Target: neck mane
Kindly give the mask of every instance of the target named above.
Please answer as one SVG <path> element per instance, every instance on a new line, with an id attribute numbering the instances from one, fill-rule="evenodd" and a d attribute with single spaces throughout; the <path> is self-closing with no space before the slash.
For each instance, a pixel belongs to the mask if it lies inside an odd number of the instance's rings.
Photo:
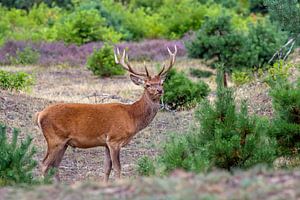
<path id="1" fill-rule="evenodd" d="M 158 111 L 160 107 L 160 103 L 158 98 L 158 100 L 152 100 L 146 90 L 144 92 L 141 98 L 137 101 L 131 105 L 130 113 L 134 120 L 136 124 L 136 132 L 137 132 L 143 129 L 149 125 L 155 116 Z"/>

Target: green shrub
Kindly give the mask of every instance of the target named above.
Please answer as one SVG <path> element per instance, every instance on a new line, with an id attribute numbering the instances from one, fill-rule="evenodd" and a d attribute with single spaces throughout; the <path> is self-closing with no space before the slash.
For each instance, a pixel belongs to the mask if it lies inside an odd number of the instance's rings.
<path id="1" fill-rule="evenodd" d="M 232 74 L 232 79 L 235 85 L 239 86 L 250 82 L 251 80 L 251 74 L 249 72 L 241 71 L 234 71 Z"/>
<path id="2" fill-rule="evenodd" d="M 261 67 L 266 65 L 276 49 L 278 49 L 287 36 L 286 34 L 278 30 L 276 26 L 272 24 L 267 20 L 263 21 L 259 21 L 255 24 L 251 23 L 248 27 L 248 32 L 236 30 L 233 25 L 232 16 L 225 13 L 222 15 L 215 18 L 208 18 L 192 40 L 186 43 L 186 47 L 188 51 L 188 55 L 193 58 L 214 59 L 214 64 L 219 63 L 223 63 L 228 72 L 234 69 Z"/>
<path id="3" fill-rule="evenodd" d="M 247 35 L 247 41 L 245 49 L 246 52 L 249 52 L 248 59 L 243 64 L 247 67 L 263 67 L 267 66 L 268 62 L 271 58 L 276 50 L 281 47 L 281 46 L 287 38 L 287 34 L 279 30 L 277 26 L 273 25 L 269 20 L 260 21 L 255 24 L 249 24 L 249 32 Z M 247 58 L 247 53 L 244 53 L 243 56 Z"/>
<path id="4" fill-rule="evenodd" d="M 187 32 L 191 30 L 198 30 L 204 20 L 204 18 L 211 8 L 208 8 L 204 5 L 202 5 L 198 2 L 194 0 L 183 0 L 179 1 L 175 0 L 165 0 L 163 4 L 159 9 L 158 13 L 160 17 L 156 23 L 161 22 L 167 29 L 164 36 L 171 39 L 180 38 Z M 180 17 L 178 17 L 178 13 L 180 13 Z"/>
<path id="5" fill-rule="evenodd" d="M 142 156 L 144 157 L 139 158 L 137 162 L 137 170 L 139 175 L 144 176 L 150 176 L 155 174 L 155 167 L 153 161 L 154 160 L 152 160 L 148 157 L 146 156 Z"/>
<path id="6" fill-rule="evenodd" d="M 213 75 L 214 74 L 210 71 L 197 69 L 195 68 L 191 68 L 190 70 L 190 74 L 195 77 L 200 78 L 207 78 Z"/>
<path id="7" fill-rule="evenodd" d="M 185 44 L 187 48 L 189 57 L 196 58 L 201 58 L 208 59 L 217 58 L 216 62 L 221 62 L 225 64 L 226 67 L 239 67 L 242 59 L 245 38 L 244 35 L 235 30 L 231 22 L 231 15 L 222 15 L 216 18 L 208 18 L 203 24 L 200 30 L 196 32 L 195 38 Z"/>
<path id="8" fill-rule="evenodd" d="M 40 57 L 40 53 L 39 52 L 32 49 L 31 47 L 27 46 L 22 50 L 18 49 L 16 53 L 16 57 L 11 57 L 10 60 L 12 64 L 20 64 L 24 65 L 29 64 L 34 64 L 38 63 Z"/>
<path id="9" fill-rule="evenodd" d="M 14 129 L 13 133 L 12 142 L 8 142 L 6 134 L 6 127 L 0 124 L 0 155 L 1 159 L 0 166 L 0 186 L 20 184 L 22 183 L 31 184 L 36 183 L 36 181 L 33 177 L 33 169 L 37 166 L 37 162 L 32 158 L 36 151 L 35 149 L 30 147 L 32 140 L 29 136 L 18 145 L 18 140 L 19 130 Z"/>
<path id="10" fill-rule="evenodd" d="M 99 14 L 97 10 L 93 9 L 87 10 L 77 10 L 66 16 L 62 21 L 62 22 L 56 25 L 57 33 L 57 39 L 63 40 L 67 43 L 85 44 L 86 43 L 99 40 L 104 41 L 108 41 L 115 42 L 119 41 L 121 36 L 112 29 L 105 26 L 105 20 Z"/>
<path id="11" fill-rule="evenodd" d="M 125 71 L 115 63 L 114 55 L 113 46 L 105 44 L 99 51 L 95 49 L 92 55 L 88 58 L 87 65 L 88 69 L 92 71 L 94 75 L 96 75 L 102 77 L 107 77 L 115 75 L 122 75 L 126 72 Z"/>
<path id="12" fill-rule="evenodd" d="M 13 73 L 2 70 L 0 70 L 0 87 L 1 89 L 10 90 L 29 90 L 32 85 L 34 84 L 34 80 L 32 76 L 24 72 L 21 72 Z"/>
<path id="13" fill-rule="evenodd" d="M 198 81 L 196 84 L 189 79 L 182 73 L 177 73 L 174 69 L 169 72 L 169 73 L 164 83 L 164 90 L 165 92 L 163 96 L 164 103 L 168 105 L 171 109 L 177 109 L 185 107 L 187 108 L 195 106 L 195 105 L 208 95 L 209 91 L 210 91 L 208 85 L 202 81 Z"/>
<path id="14" fill-rule="evenodd" d="M 275 111 L 275 117 L 272 124 L 273 124 L 272 129 L 270 129 L 270 134 L 276 138 L 278 143 L 280 155 L 291 155 L 299 153 L 300 147 L 300 77 L 297 82 L 291 83 L 286 79 L 278 79 L 277 84 L 273 85 L 270 93 L 272 97 L 273 106 Z"/>
<path id="15" fill-rule="evenodd" d="M 273 65 L 268 67 L 266 75 L 265 80 L 270 86 L 274 86 L 276 85 L 278 81 L 286 80 L 289 76 L 289 70 L 292 66 L 291 64 L 287 63 L 282 60 L 276 61 Z"/>
<path id="16" fill-rule="evenodd" d="M 234 168 L 248 168 L 259 163 L 263 163 L 271 165 L 275 158 L 276 148 L 276 141 L 268 137 L 269 122 L 254 116 L 249 116 L 247 109 L 247 104 L 243 101 L 240 111 L 237 111 L 235 104 L 232 89 L 223 87 L 223 74 L 218 71 L 217 78 L 217 82 L 218 86 L 216 99 L 214 103 L 211 103 L 207 100 L 202 101 L 199 107 L 196 111 L 196 122 L 195 127 L 185 134 L 178 136 L 178 134 L 167 141 L 164 147 L 163 152 L 159 160 L 167 172 L 176 168 L 181 168 L 198 172 L 212 169 L 216 167 L 230 170 Z"/>

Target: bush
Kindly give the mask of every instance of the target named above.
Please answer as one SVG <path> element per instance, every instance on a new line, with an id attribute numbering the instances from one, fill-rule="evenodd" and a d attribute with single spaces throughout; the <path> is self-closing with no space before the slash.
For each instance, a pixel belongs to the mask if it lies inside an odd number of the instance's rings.
<path id="1" fill-rule="evenodd" d="M 237 167 L 245 169 L 260 163 L 265 163 L 271 165 L 275 158 L 276 146 L 276 142 L 267 135 L 269 125 L 268 121 L 253 116 L 249 116 L 247 109 L 247 103 L 243 103 L 239 112 L 236 109 L 232 89 L 223 87 L 223 74 L 218 71 L 217 80 L 218 87 L 217 90 L 217 96 L 215 102 L 212 104 L 207 100 L 202 101 L 199 107 L 196 111 L 196 123 L 195 127 L 185 134 L 173 137 L 165 144 L 162 155 L 159 159 L 167 172 L 176 168 L 181 168 L 198 172 L 212 169 L 216 167 L 230 170 Z"/>
<path id="2" fill-rule="evenodd" d="M 251 80 L 251 76 L 250 72 L 240 71 L 234 71 L 232 74 L 232 79 L 235 85 L 239 86 L 250 82 Z"/>
<path id="3" fill-rule="evenodd" d="M 228 72 L 234 69 L 261 67 L 265 66 L 273 54 L 275 50 L 279 48 L 282 43 L 286 38 L 286 34 L 279 30 L 267 20 L 263 21 L 259 21 L 255 24 L 251 23 L 248 27 L 248 32 L 235 30 L 230 15 L 224 14 L 216 18 L 208 18 L 196 34 L 195 38 L 186 43 L 186 49 L 187 47 L 189 57 L 196 58 L 213 59 L 214 63 L 223 63 Z"/>
<path id="4" fill-rule="evenodd" d="M 208 11 L 214 8 L 208 8 L 194 0 L 183 0 L 179 1 L 175 0 L 165 0 L 163 4 L 159 9 L 158 13 L 160 17 L 158 22 L 162 23 L 166 29 L 164 36 L 171 39 L 181 38 L 185 33 L 191 30 L 197 30 L 205 19 L 205 15 L 210 12 Z M 180 13 L 180 17 L 178 17 L 178 13 Z"/>
<path id="5" fill-rule="evenodd" d="M 24 65 L 29 64 L 37 64 L 39 60 L 40 56 L 39 52 L 32 49 L 31 47 L 27 46 L 22 50 L 18 49 L 16 53 L 16 57 L 10 57 L 10 60 L 11 64 L 20 64 Z"/>
<path id="6" fill-rule="evenodd" d="M 6 126 L 0 124 L 0 155 L 1 159 L 0 166 L 0 186 L 13 185 L 22 183 L 31 184 L 36 183 L 36 181 L 33 177 L 33 169 L 37 166 L 37 162 L 32 158 L 36 151 L 35 149 L 30 147 L 32 140 L 29 136 L 18 145 L 18 139 L 19 131 L 16 129 L 14 129 L 13 134 L 12 141 L 9 143 L 7 139 L 6 132 Z"/>
<path id="7" fill-rule="evenodd" d="M 300 149 L 300 77 L 296 83 L 289 83 L 287 79 L 281 79 L 277 80 L 277 84 L 273 86 L 270 93 L 272 97 L 273 105 L 275 112 L 275 117 L 272 124 L 273 124 L 272 129 L 270 129 L 270 134 L 276 138 L 278 143 L 280 155 L 289 155 L 298 154 Z"/>
<path id="8" fill-rule="evenodd" d="M 139 158 L 137 162 L 137 170 L 139 175 L 143 176 L 147 176 L 154 175 L 155 173 L 155 167 L 153 163 L 153 159 L 152 161 L 149 157 L 145 156 L 142 156 L 144 157 Z"/>
<path id="9" fill-rule="evenodd" d="M 32 76 L 24 72 L 21 72 L 13 73 L 2 70 L 0 70 L 0 89 L 11 90 L 29 90 L 32 85 L 34 84 L 34 80 Z"/>
<path id="10" fill-rule="evenodd" d="M 105 44 L 99 51 L 95 49 L 92 55 L 88 58 L 87 65 L 88 69 L 92 71 L 94 75 L 96 75 L 102 77 L 107 77 L 115 75 L 121 75 L 125 74 L 125 71 L 119 66 L 115 62 L 114 55 L 113 46 Z"/>
<path id="11" fill-rule="evenodd" d="M 287 38 L 287 34 L 279 30 L 277 26 L 273 25 L 269 20 L 259 21 L 255 24 L 249 24 L 249 32 L 247 35 L 247 41 L 245 49 L 246 52 L 249 52 L 248 60 L 245 60 L 244 66 L 249 67 L 263 67 L 267 66 L 268 62 L 271 58 L 276 50 L 281 47 L 283 43 Z M 243 57 L 247 57 L 247 53 L 243 53 Z"/>
<path id="12" fill-rule="evenodd" d="M 188 52 L 189 57 L 196 58 L 201 58 L 208 59 L 217 58 L 217 62 L 221 62 L 225 64 L 226 67 L 236 67 L 240 66 L 240 61 L 243 54 L 244 44 L 245 39 L 244 35 L 235 30 L 231 22 L 231 16 L 227 15 L 221 15 L 220 17 L 214 18 L 209 18 L 205 21 L 200 30 L 196 32 L 195 38 L 185 44 Z"/>
<path id="13" fill-rule="evenodd" d="M 57 33 L 57 40 L 62 40 L 68 43 L 84 44 L 89 42 L 101 40 L 102 41 L 108 41 L 115 42 L 119 41 L 121 36 L 112 29 L 105 26 L 105 20 L 99 14 L 97 10 L 93 9 L 87 10 L 78 10 L 66 16 L 61 23 L 56 25 Z"/>
<path id="14" fill-rule="evenodd" d="M 214 74 L 210 71 L 202 70 L 194 68 L 191 68 L 190 70 L 190 74 L 195 77 L 200 78 L 207 78 L 213 75 Z"/>
<path id="15" fill-rule="evenodd" d="M 270 86 L 274 86 L 278 84 L 278 81 L 280 84 L 280 81 L 285 80 L 289 77 L 289 70 L 292 66 L 291 64 L 287 63 L 286 63 L 282 60 L 276 61 L 273 65 L 268 67 L 267 72 L 265 79 L 266 83 Z"/>
<path id="16" fill-rule="evenodd" d="M 189 79 L 182 73 L 180 73 L 176 72 L 173 68 L 168 74 L 166 79 L 164 83 L 164 90 L 165 92 L 163 96 L 164 103 L 168 105 L 171 109 L 187 108 L 195 106 L 195 105 L 208 95 L 209 91 L 210 91 L 208 85 L 202 81 L 200 81 L 196 83 L 193 82 Z"/>

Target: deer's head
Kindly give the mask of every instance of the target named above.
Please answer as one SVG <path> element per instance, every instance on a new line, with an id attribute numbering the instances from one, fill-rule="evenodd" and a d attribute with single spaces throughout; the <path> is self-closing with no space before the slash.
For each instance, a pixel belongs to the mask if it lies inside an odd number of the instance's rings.
<path id="1" fill-rule="evenodd" d="M 170 60 L 167 68 L 164 63 L 163 67 L 160 72 L 156 75 L 151 76 L 145 64 L 144 65 L 145 72 L 141 73 L 134 70 L 129 62 L 128 57 L 128 55 L 124 49 L 122 54 L 121 56 L 118 48 L 117 48 L 114 55 L 115 57 L 115 61 L 116 63 L 121 65 L 124 69 L 130 72 L 130 77 L 134 84 L 143 86 L 145 90 L 145 91 L 153 101 L 158 101 L 163 94 L 164 93 L 163 88 L 163 83 L 167 74 L 167 72 L 171 69 L 175 62 L 177 50 L 176 46 L 174 46 L 174 53 L 171 52 L 169 48 L 167 48 L 168 51 L 170 56 Z"/>

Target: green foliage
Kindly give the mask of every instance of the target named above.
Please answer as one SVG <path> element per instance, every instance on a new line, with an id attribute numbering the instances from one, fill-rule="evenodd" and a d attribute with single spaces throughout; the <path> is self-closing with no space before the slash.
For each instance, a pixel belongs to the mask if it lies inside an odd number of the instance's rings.
<path id="1" fill-rule="evenodd" d="M 19 131 L 14 128 L 12 140 L 13 141 L 9 142 L 6 135 L 6 127 L 0 124 L 0 155 L 1 159 L 0 166 L 0 186 L 12 185 L 19 184 L 23 183 L 30 184 L 36 183 L 36 181 L 33 177 L 33 170 L 37 164 L 33 157 L 36 151 L 35 149 L 30 147 L 32 140 L 32 138 L 28 136 L 25 140 L 18 144 L 18 139 Z"/>
<path id="2" fill-rule="evenodd" d="M 208 18 L 202 26 L 200 30 L 196 32 L 195 38 L 186 44 L 189 56 L 193 58 L 203 58 L 208 59 L 217 58 L 217 61 L 225 64 L 225 66 L 237 67 L 243 51 L 244 45 L 243 43 L 245 39 L 243 35 L 234 30 L 233 26 L 231 22 L 231 16 L 227 15 L 221 15 L 220 17 L 214 18 Z"/>
<path id="3" fill-rule="evenodd" d="M 103 0 L 80 1 L 60 0 L 47 0 L 39 1 L 35 0 L 23 1 L 4 1 L 10 4 L 16 5 L 7 5 L 2 1 L 3 5 L 10 8 L 0 7 L 1 20 L 0 25 L 0 42 L 2 43 L 8 40 L 57 41 L 63 40 L 68 43 L 84 44 L 88 42 L 101 40 L 103 41 L 136 40 L 147 38 L 162 38 L 174 39 L 181 38 L 187 32 L 199 29 L 205 20 L 205 16 L 215 17 L 224 12 L 231 13 L 234 17 L 234 24 L 237 26 L 245 27 L 248 20 L 240 17 L 240 12 L 248 16 L 248 4 L 243 0 L 239 1 L 211 0 L 157 0 L 153 1 L 143 0 L 134 0 L 123 3 L 119 1 Z M 21 7 L 26 10 L 15 9 Z M 180 12 L 180 17 L 177 16 Z"/>
<path id="4" fill-rule="evenodd" d="M 9 8 L 16 8 L 21 9 L 30 10 L 34 5 L 42 3 L 42 2 L 48 5 L 48 6 L 52 6 L 56 5 L 62 7 L 68 8 L 72 7 L 72 3 L 71 0 L 34 0 L 2 0 L 1 3 L 1 5 Z"/>
<path id="5" fill-rule="evenodd" d="M 277 80 L 277 84 L 273 86 L 270 93 L 272 97 L 274 110 L 275 110 L 275 118 L 273 121 L 273 126 L 270 130 L 270 134 L 276 138 L 278 143 L 280 155 L 290 155 L 299 153 L 300 147 L 300 77 L 296 83 L 290 83 L 287 79 L 283 79 Z"/>
<path id="6" fill-rule="evenodd" d="M 29 90 L 32 85 L 34 84 L 34 80 L 32 76 L 24 72 L 19 72 L 13 73 L 2 70 L 0 70 L 0 89 L 11 90 Z"/>
<path id="7" fill-rule="evenodd" d="M 262 67 L 266 66 L 276 50 L 281 47 L 283 43 L 287 38 L 287 33 L 279 30 L 277 26 L 273 25 L 268 19 L 263 21 L 259 21 L 255 24 L 249 24 L 249 32 L 247 35 L 245 51 L 249 53 L 242 54 L 247 58 L 248 55 L 248 60 L 246 59 L 244 65 L 248 67 Z"/>
<path id="8" fill-rule="evenodd" d="M 137 162 L 137 170 L 139 175 L 144 176 L 150 176 L 155 174 L 155 167 L 153 161 L 154 160 L 152 160 L 148 157 L 146 156 L 142 156 L 144 157 L 139 158 Z"/>
<path id="9" fill-rule="evenodd" d="M 279 49 L 276 53 L 272 59 L 282 59 L 286 60 L 286 59 L 292 51 L 294 47 L 294 45 L 298 43 L 299 38 L 300 34 L 300 19 L 299 21 L 300 15 L 300 1 L 296 0 L 288 0 L 284 1 L 276 0 L 265 0 L 266 5 L 267 5 L 270 12 L 271 19 L 277 21 L 281 28 L 289 33 L 289 39 L 283 46 Z"/>
<path id="10" fill-rule="evenodd" d="M 120 36 L 110 28 L 105 27 L 105 20 L 99 15 L 97 10 L 91 9 L 89 10 L 77 10 L 66 17 L 57 27 L 58 34 L 58 38 L 68 43 L 82 44 L 94 41 L 99 41 L 97 40 L 116 42 L 119 40 Z"/>
<path id="11" fill-rule="evenodd" d="M 131 0 L 130 3 L 131 7 L 134 9 L 140 8 L 144 8 L 148 14 L 149 13 L 156 11 L 159 7 L 161 7 L 163 4 L 163 0 L 150 1 L 148 0 Z"/>
<path id="12" fill-rule="evenodd" d="M 213 75 L 214 74 L 210 71 L 197 69 L 195 68 L 191 68 L 190 70 L 190 74 L 195 77 L 200 78 L 207 78 Z"/>
<path id="13" fill-rule="evenodd" d="M 220 4 L 225 7 L 229 8 L 233 8 L 237 6 L 238 5 L 238 1 L 234 0 L 198 0 L 198 2 L 202 3 L 200 4 L 213 3 Z"/>
<path id="14" fill-rule="evenodd" d="M 160 8 L 158 12 L 161 19 L 159 19 L 166 28 L 166 37 L 171 39 L 178 38 L 182 37 L 184 34 L 190 30 L 195 30 L 199 28 L 204 20 L 204 17 L 209 11 L 208 7 L 205 6 L 194 0 L 183 0 L 179 1 L 175 0 L 165 0 L 163 5 Z M 180 13 L 180 17 L 178 17 L 178 13 Z"/>
<path id="15" fill-rule="evenodd" d="M 106 44 L 99 50 L 95 49 L 92 55 L 88 58 L 87 65 L 88 69 L 92 71 L 94 75 L 96 75 L 102 77 L 107 77 L 115 75 L 122 75 L 126 72 L 125 71 L 115 63 L 114 55 L 113 46 Z"/>
<path id="16" fill-rule="evenodd" d="M 216 101 L 213 104 L 206 100 L 202 101 L 199 107 L 196 111 L 196 123 L 195 127 L 185 134 L 173 137 L 164 145 L 164 151 L 159 160 L 167 171 L 177 168 L 181 168 L 194 171 L 202 171 L 209 170 L 216 167 L 230 170 L 237 167 L 245 169 L 260 163 L 271 164 L 275 158 L 276 148 L 276 143 L 273 139 L 268 137 L 267 131 L 270 126 L 266 120 L 253 116 L 249 116 L 247 109 L 247 104 L 243 102 L 239 111 L 237 111 L 234 100 L 232 89 L 223 87 L 223 75 L 220 71 L 217 76 L 217 84 L 218 84 Z"/>
<path id="17" fill-rule="evenodd" d="M 265 0 L 265 2 L 268 7 L 269 13 L 270 11 L 271 18 L 279 23 L 283 29 L 289 32 L 294 36 L 299 34 L 300 32 L 300 19 L 299 21 L 300 15 L 300 4 L 298 0 L 284 0 L 286 1 L 278 0 Z"/>
<path id="18" fill-rule="evenodd" d="M 36 64 L 39 60 L 40 56 L 39 52 L 32 49 L 31 47 L 27 46 L 22 50 L 18 49 L 16 53 L 16 57 L 11 57 L 10 60 L 12 64 L 20 64 L 24 65 L 29 64 Z"/>
<path id="19" fill-rule="evenodd" d="M 250 12 L 259 13 L 265 14 L 269 12 L 268 11 L 267 7 L 264 3 L 264 0 L 251 0 L 249 1 L 250 5 Z"/>
<path id="20" fill-rule="evenodd" d="M 267 20 L 259 21 L 255 24 L 249 24 L 247 32 L 236 29 L 233 25 L 232 16 L 225 13 L 225 14 L 215 18 L 208 18 L 197 33 L 194 39 L 186 43 L 189 57 L 197 58 L 214 59 L 214 64 L 219 63 L 223 63 L 228 72 L 234 69 L 261 67 L 267 63 L 274 53 L 275 49 L 279 48 L 282 43 L 288 36 L 282 32 L 278 31 L 278 29 Z"/>
<path id="21" fill-rule="evenodd" d="M 168 74 L 166 79 L 164 83 L 164 90 L 165 92 L 163 96 L 164 103 L 165 103 L 173 109 L 186 108 L 193 107 L 205 97 L 207 96 L 210 90 L 209 89 L 208 85 L 202 81 L 198 81 L 197 83 L 192 82 L 191 80 L 182 73 L 176 72 L 173 68 Z"/>
<path id="22" fill-rule="evenodd" d="M 286 80 L 289 76 L 289 69 L 293 66 L 289 63 L 287 63 L 282 60 L 280 60 L 276 62 L 271 66 L 269 66 L 269 67 L 266 74 L 265 80 L 270 86 L 274 86 L 279 83 L 276 82 L 279 82 L 283 80 Z"/>
<path id="23" fill-rule="evenodd" d="M 234 71 L 232 74 L 232 79 L 235 85 L 239 86 L 250 82 L 251 80 L 251 74 L 249 72 L 243 71 Z"/>

